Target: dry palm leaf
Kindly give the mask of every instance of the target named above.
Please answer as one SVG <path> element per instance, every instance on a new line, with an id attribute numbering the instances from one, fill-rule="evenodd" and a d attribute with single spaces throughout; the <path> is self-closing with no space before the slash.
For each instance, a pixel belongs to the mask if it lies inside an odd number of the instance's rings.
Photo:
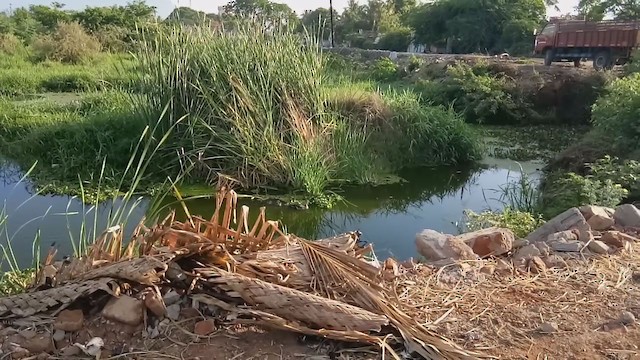
<path id="1" fill-rule="evenodd" d="M 389 324 L 387 318 L 339 301 L 324 298 L 304 292 L 218 269 L 213 267 L 208 269 L 197 269 L 196 273 L 206 280 L 206 285 L 214 291 L 219 290 L 223 291 L 225 295 L 237 299 L 238 304 L 245 303 L 263 311 L 318 330 L 323 329 L 339 331 L 356 331 L 360 332 L 371 331 L 379 332 L 382 326 Z"/>
<path id="2" fill-rule="evenodd" d="M 347 301 L 374 313 L 385 315 L 400 332 L 409 351 L 418 353 L 426 359 L 475 359 L 482 356 L 479 354 L 467 352 L 456 344 L 436 334 L 423 326 L 399 309 L 393 296 L 382 287 L 377 280 L 377 269 L 372 266 L 347 255 L 343 253 L 303 239 L 297 239 L 314 271 L 316 289 L 326 289 L 326 296 L 331 297 L 338 295 L 348 297 Z M 338 294 L 335 289 L 339 289 Z"/>

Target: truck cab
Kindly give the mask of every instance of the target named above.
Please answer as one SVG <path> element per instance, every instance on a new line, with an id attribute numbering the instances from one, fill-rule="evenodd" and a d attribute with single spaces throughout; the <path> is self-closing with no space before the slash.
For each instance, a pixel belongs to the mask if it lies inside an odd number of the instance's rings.
<path id="1" fill-rule="evenodd" d="M 534 50 L 534 54 L 539 55 L 543 55 L 547 49 L 553 47 L 555 35 L 558 27 L 556 23 L 552 23 L 550 22 L 545 25 L 542 30 L 536 33 L 535 43 Z"/>

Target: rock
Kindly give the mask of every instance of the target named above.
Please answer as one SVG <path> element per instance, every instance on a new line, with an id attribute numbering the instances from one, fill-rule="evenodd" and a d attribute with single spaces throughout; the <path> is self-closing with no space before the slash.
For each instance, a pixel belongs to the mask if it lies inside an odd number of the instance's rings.
<path id="1" fill-rule="evenodd" d="M 153 313 L 156 317 L 160 318 L 164 317 L 167 313 L 167 308 L 166 308 L 162 298 L 154 291 L 149 291 L 146 295 L 144 299 L 144 303 L 146 308 Z"/>
<path id="2" fill-rule="evenodd" d="M 639 240 L 631 236 L 618 231 L 609 231 L 604 233 L 603 233 L 600 240 L 608 245 L 618 248 L 624 248 L 626 243 L 633 243 Z"/>
<path id="3" fill-rule="evenodd" d="M 58 329 L 57 331 L 56 329 L 52 337 L 55 342 L 60 342 L 64 340 L 66 335 L 65 331 L 63 330 Z"/>
<path id="4" fill-rule="evenodd" d="M 631 204 L 626 204 L 620 206 L 616 208 L 614 215 L 614 219 L 616 224 L 624 227 L 640 227 L 640 210 Z"/>
<path id="5" fill-rule="evenodd" d="M 21 347 L 17 347 L 10 353 L 11 359 L 15 360 L 20 359 L 25 359 L 30 357 L 30 351 L 26 349 Z"/>
<path id="6" fill-rule="evenodd" d="M 102 316 L 106 319 L 132 326 L 136 326 L 142 323 L 143 319 L 143 311 L 144 309 L 143 302 L 137 299 L 124 295 L 117 298 L 112 298 L 107 304 L 102 311 Z"/>
<path id="7" fill-rule="evenodd" d="M 535 244 L 536 246 L 540 251 L 541 256 L 546 256 L 550 255 L 551 251 L 551 250 L 548 244 L 544 242 L 539 242 Z"/>
<path id="8" fill-rule="evenodd" d="M 502 259 L 498 259 L 496 262 L 496 268 L 495 266 L 496 271 L 501 272 L 511 272 L 513 269 L 513 265 L 510 263 Z"/>
<path id="9" fill-rule="evenodd" d="M 537 274 L 541 274 L 545 272 L 546 272 L 546 265 L 543 260 L 539 257 L 535 256 L 528 260 L 528 262 L 527 267 L 530 272 Z"/>
<path id="10" fill-rule="evenodd" d="M 216 329 L 215 322 L 211 319 L 206 320 L 200 321 L 195 324 L 194 331 L 195 334 L 201 336 L 206 336 L 212 334 Z"/>
<path id="11" fill-rule="evenodd" d="M 559 241 L 562 242 L 566 242 L 578 240 L 579 238 L 578 234 L 574 231 L 572 230 L 565 230 L 567 231 L 563 231 L 551 234 L 547 237 L 546 241 L 549 242 Z"/>
<path id="12" fill-rule="evenodd" d="M 173 304 L 169 306 L 168 306 L 166 310 L 167 316 L 170 319 L 176 321 L 180 318 L 180 313 L 181 309 L 179 304 Z"/>
<path id="13" fill-rule="evenodd" d="M 558 332 L 559 330 L 558 324 L 554 322 L 546 322 L 542 324 L 541 324 L 538 330 L 542 333 L 546 334 L 550 334 Z"/>
<path id="14" fill-rule="evenodd" d="M 534 242 L 545 241 L 549 235 L 575 228 L 579 225 L 586 225 L 586 220 L 580 211 L 576 208 L 572 208 L 557 216 L 527 236 L 526 239 L 533 243 Z"/>
<path id="15" fill-rule="evenodd" d="M 53 352 L 55 348 L 52 340 L 49 336 L 43 335 L 39 335 L 31 339 L 26 340 L 22 345 L 23 348 L 27 349 L 30 353 L 35 354 L 44 353 L 42 352 L 48 353 Z"/>
<path id="16" fill-rule="evenodd" d="M 636 319 L 634 314 L 628 311 L 623 311 L 620 316 L 618 321 L 622 324 L 625 325 L 631 325 L 635 323 Z"/>
<path id="17" fill-rule="evenodd" d="M 607 254 L 611 251 L 610 250 L 609 246 L 605 243 L 601 241 L 593 241 L 588 244 L 588 249 L 594 253 L 599 254 Z"/>
<path id="18" fill-rule="evenodd" d="M 419 253 L 428 261 L 433 262 L 441 260 L 474 260 L 478 258 L 471 248 L 462 241 L 456 238 L 431 230 L 425 230 L 416 235 L 416 245 Z"/>
<path id="19" fill-rule="evenodd" d="M 492 264 L 485 264 L 480 270 L 481 273 L 488 275 L 493 275 L 496 269 L 496 266 Z"/>
<path id="20" fill-rule="evenodd" d="M 72 345 L 62 348 L 59 352 L 61 356 L 65 358 L 77 356 L 81 354 L 81 350 L 77 347 Z"/>
<path id="21" fill-rule="evenodd" d="M 586 205 L 588 206 L 583 206 L 579 208 L 580 211 L 583 215 L 587 221 L 592 217 L 595 215 L 605 215 L 611 217 L 612 217 L 615 211 L 615 209 L 609 208 L 608 207 L 596 206 Z"/>
<path id="22" fill-rule="evenodd" d="M 516 239 L 513 244 L 513 249 L 518 249 L 526 246 L 530 244 L 530 243 L 528 240 L 524 239 Z"/>
<path id="23" fill-rule="evenodd" d="M 547 268 L 556 268 L 560 269 L 568 267 L 565 261 L 562 257 L 561 257 L 557 255 L 549 255 L 543 259 Z"/>
<path id="24" fill-rule="evenodd" d="M 25 330 L 19 332 L 19 335 L 26 340 L 28 340 L 32 339 L 38 335 L 37 332 L 36 332 L 32 330 Z"/>
<path id="25" fill-rule="evenodd" d="M 190 308 L 185 308 L 180 311 L 179 316 L 180 316 L 185 319 L 190 319 L 203 317 L 199 310 L 194 308 L 188 307 Z"/>
<path id="26" fill-rule="evenodd" d="M 175 290 L 171 289 L 163 296 L 163 299 L 166 306 L 169 306 L 174 304 L 180 301 L 181 296 Z"/>
<path id="27" fill-rule="evenodd" d="M 54 322 L 53 327 L 58 330 L 69 332 L 76 332 L 82 329 L 84 321 L 84 316 L 82 310 L 63 310 L 57 317 Z"/>
<path id="28" fill-rule="evenodd" d="M 549 245 L 554 251 L 559 252 L 579 252 L 583 250 L 584 246 L 584 244 L 578 241 L 567 242 L 563 242 L 556 241 L 549 243 Z"/>
<path id="29" fill-rule="evenodd" d="M 540 250 L 539 249 L 535 244 L 531 244 L 523 247 L 517 250 L 513 257 L 514 261 L 519 261 L 523 259 L 529 259 L 536 256 L 540 256 L 541 254 Z"/>
<path id="30" fill-rule="evenodd" d="M 591 228 L 592 230 L 601 231 L 607 230 L 611 228 L 615 223 L 614 219 L 610 216 L 603 210 L 601 210 L 601 213 L 597 213 L 590 217 L 587 223 Z"/>
<path id="31" fill-rule="evenodd" d="M 493 256 L 501 255 L 512 250 L 515 239 L 515 236 L 511 230 L 493 227 L 457 236 L 456 238 L 461 240 L 471 248 L 475 254 L 481 257 Z"/>

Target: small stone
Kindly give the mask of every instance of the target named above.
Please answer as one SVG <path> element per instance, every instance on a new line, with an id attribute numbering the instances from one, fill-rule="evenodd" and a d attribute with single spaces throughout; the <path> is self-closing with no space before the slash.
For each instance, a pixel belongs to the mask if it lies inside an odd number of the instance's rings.
<path id="1" fill-rule="evenodd" d="M 60 350 L 60 355 L 64 357 L 73 357 L 81 354 L 81 350 L 77 347 L 72 345 L 65 347 Z"/>
<path id="2" fill-rule="evenodd" d="M 624 227 L 640 227 L 640 210 L 631 204 L 626 204 L 620 206 L 616 208 L 614 215 L 614 219 L 616 224 Z"/>
<path id="3" fill-rule="evenodd" d="M 167 312 L 167 308 L 166 308 L 162 298 L 154 291 L 150 291 L 152 292 L 147 293 L 144 299 L 144 303 L 147 309 L 153 313 L 156 317 L 161 318 L 165 316 Z"/>
<path id="4" fill-rule="evenodd" d="M 549 243 L 550 247 L 555 251 L 560 252 L 579 252 L 583 250 L 584 244 L 580 242 L 576 241 L 568 242 L 563 242 L 555 241 Z"/>
<path id="5" fill-rule="evenodd" d="M 591 217 L 587 222 L 593 230 L 602 231 L 610 229 L 615 223 L 613 219 L 607 214 L 603 210 L 603 214 L 596 214 Z"/>
<path id="6" fill-rule="evenodd" d="M 457 236 L 456 238 L 461 240 L 471 248 L 475 254 L 481 257 L 494 256 L 505 254 L 513 249 L 513 244 L 515 240 L 515 236 L 511 230 L 501 228 L 493 227 Z"/>
<path id="7" fill-rule="evenodd" d="M 546 257 L 543 259 L 547 268 L 556 268 L 560 269 L 568 267 L 565 261 L 562 257 L 559 256 L 554 254 L 555 255 L 550 255 Z"/>
<path id="8" fill-rule="evenodd" d="M 620 316 L 619 321 L 621 324 L 626 325 L 631 325 L 635 323 L 636 319 L 634 314 L 628 311 L 623 311 Z"/>
<path id="9" fill-rule="evenodd" d="M 45 360 L 49 359 L 50 355 L 46 353 L 42 353 L 36 356 L 36 360 Z"/>
<path id="10" fill-rule="evenodd" d="M 166 310 L 167 316 L 170 319 L 176 321 L 180 318 L 180 313 L 181 309 L 179 304 L 173 304 L 169 306 L 168 306 Z"/>
<path id="11" fill-rule="evenodd" d="M 19 331 L 19 335 L 26 340 L 29 340 L 34 338 L 38 335 L 37 332 L 30 330 Z"/>
<path id="12" fill-rule="evenodd" d="M 64 331 L 69 332 L 76 332 L 82 329 L 84 321 L 84 316 L 82 310 L 64 310 L 57 316 L 55 320 L 53 325 L 55 329 Z"/>
<path id="13" fill-rule="evenodd" d="M 180 311 L 179 316 L 180 316 L 185 319 L 190 319 L 202 317 L 202 315 L 199 310 L 194 308 L 188 307 L 190 308 L 185 308 Z"/>
<path id="14" fill-rule="evenodd" d="M 549 242 L 567 242 L 571 241 L 578 240 L 578 235 L 575 231 L 571 230 L 568 230 L 564 231 L 551 234 L 547 237 L 546 241 Z"/>
<path id="15" fill-rule="evenodd" d="M 558 332 L 559 330 L 558 324 L 554 322 L 546 322 L 542 324 L 541 324 L 539 328 L 539 332 L 546 334 L 550 334 Z"/>
<path id="16" fill-rule="evenodd" d="M 132 326 L 136 326 L 142 323 L 144 306 L 142 301 L 122 294 L 120 297 L 111 299 L 104 308 L 102 312 L 102 315 L 105 319 L 125 324 Z"/>
<path id="17" fill-rule="evenodd" d="M 60 342 L 64 340 L 66 335 L 65 331 L 59 329 L 55 331 L 52 337 L 55 342 Z"/>
<path id="18" fill-rule="evenodd" d="M 163 296 L 163 299 L 166 306 L 170 306 L 180 301 L 181 296 L 175 290 L 171 289 Z"/>
<path id="19" fill-rule="evenodd" d="M 210 319 L 206 320 L 200 321 L 195 324 L 194 331 L 195 334 L 201 336 L 205 336 L 209 335 L 214 332 L 216 328 L 214 320 Z"/>
<path id="20" fill-rule="evenodd" d="M 513 257 L 514 261 L 518 261 L 524 259 L 529 259 L 536 256 L 540 256 L 542 254 L 541 253 L 538 247 L 534 244 L 530 244 L 530 245 L 525 246 L 517 250 Z"/>
<path id="21" fill-rule="evenodd" d="M 492 264 L 485 264 L 480 270 L 481 273 L 488 275 L 493 275 L 496 269 L 496 266 Z"/>
<path id="22" fill-rule="evenodd" d="M 546 272 L 546 265 L 543 260 L 539 257 L 538 256 L 534 256 L 528 261 L 528 265 L 527 266 L 529 271 L 535 274 L 541 274 L 545 272 Z"/>
<path id="23" fill-rule="evenodd" d="M 541 256 L 546 256 L 550 255 L 551 251 L 550 247 L 549 246 L 546 242 L 539 242 L 535 244 L 536 246 L 540 251 Z"/>
<path id="24" fill-rule="evenodd" d="M 600 240 L 608 245 L 619 248 L 625 247 L 625 243 L 632 243 L 638 241 L 638 239 L 624 233 L 617 231 L 609 231 L 602 234 L 602 236 Z"/>
<path id="25" fill-rule="evenodd" d="M 529 245 L 530 243 L 528 240 L 524 239 L 516 239 L 513 244 L 513 249 L 518 249 Z"/>
<path id="26" fill-rule="evenodd" d="M 546 241 L 549 235 L 560 232 L 572 229 L 582 225 L 586 225 L 586 220 L 580 211 L 576 208 L 572 208 L 557 216 L 546 223 L 526 237 L 530 242 Z"/>
<path id="27" fill-rule="evenodd" d="M 593 241 L 588 244 L 588 249 L 593 252 L 597 254 L 607 254 L 611 251 L 608 245 L 601 241 Z"/>
<path id="28" fill-rule="evenodd" d="M 29 350 L 26 349 L 21 347 L 18 347 L 11 352 L 11 359 L 16 360 L 20 359 L 24 359 L 30 357 L 30 353 Z"/>
<path id="29" fill-rule="evenodd" d="M 475 260 L 477 257 L 471 248 L 462 241 L 453 237 L 450 235 L 446 235 L 436 231 L 427 229 L 416 235 L 416 239 L 415 241 L 418 252 L 429 262 L 436 262 L 442 260 Z"/>
<path id="30" fill-rule="evenodd" d="M 159 337 L 160 333 L 159 329 L 157 327 L 153 328 L 151 327 L 146 330 L 147 334 L 147 337 L 151 339 L 155 339 L 155 338 Z"/>
<path id="31" fill-rule="evenodd" d="M 52 339 L 48 336 L 43 335 L 39 335 L 31 339 L 26 340 L 22 345 L 25 349 L 29 350 L 30 353 L 34 354 L 38 354 L 43 352 L 48 353 L 52 352 L 55 348 Z"/>

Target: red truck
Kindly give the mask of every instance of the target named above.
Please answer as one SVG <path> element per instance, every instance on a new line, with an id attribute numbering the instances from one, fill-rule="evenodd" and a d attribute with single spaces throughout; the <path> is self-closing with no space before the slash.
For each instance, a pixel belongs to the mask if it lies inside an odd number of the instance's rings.
<path id="1" fill-rule="evenodd" d="M 592 22 L 581 20 L 551 20 L 540 32 L 536 32 L 535 47 L 534 54 L 543 55 L 545 65 L 550 66 L 552 62 L 565 61 L 573 61 L 575 66 L 579 67 L 581 59 L 588 59 L 593 60 L 593 65 L 596 70 L 610 69 L 617 64 L 623 64 L 629 61 L 633 50 L 640 45 L 639 22 L 608 21 Z"/>

